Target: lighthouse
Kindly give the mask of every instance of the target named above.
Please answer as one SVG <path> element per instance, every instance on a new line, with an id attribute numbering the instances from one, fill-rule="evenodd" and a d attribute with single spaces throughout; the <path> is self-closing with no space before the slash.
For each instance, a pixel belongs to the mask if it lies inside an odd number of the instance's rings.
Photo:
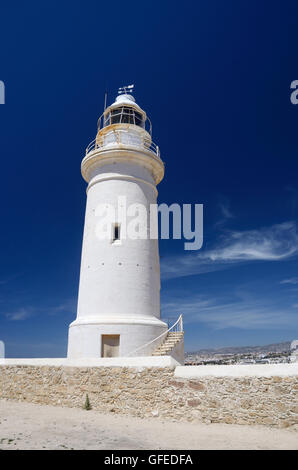
<path id="1" fill-rule="evenodd" d="M 157 347 L 162 345 L 167 335 L 168 325 L 160 319 L 160 268 L 158 238 L 150 235 L 153 225 L 157 226 L 157 211 L 151 210 L 157 203 L 157 186 L 164 176 L 164 165 L 160 157 L 159 148 L 152 142 L 152 127 L 146 113 L 136 102 L 130 87 L 124 87 L 119 93 L 114 103 L 107 107 L 98 122 L 98 130 L 95 140 L 88 146 L 81 164 L 82 175 L 88 185 L 81 263 L 77 315 L 76 320 L 69 325 L 68 358 L 72 359 L 81 358 L 144 356 L 153 354 Z M 129 224 L 134 216 L 134 230 L 129 233 Z"/>

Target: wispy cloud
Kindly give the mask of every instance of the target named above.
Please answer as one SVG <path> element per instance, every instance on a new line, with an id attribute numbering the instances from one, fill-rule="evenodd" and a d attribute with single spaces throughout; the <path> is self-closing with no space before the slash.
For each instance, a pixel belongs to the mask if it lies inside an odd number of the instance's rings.
<path id="1" fill-rule="evenodd" d="M 22 321 L 32 316 L 33 312 L 32 308 L 22 308 L 10 313 L 6 313 L 6 316 L 9 320 L 14 321 Z"/>
<path id="2" fill-rule="evenodd" d="M 227 268 L 243 262 L 258 261 L 279 261 L 288 259 L 298 255 L 298 236 L 296 232 L 296 224 L 293 220 L 285 223 L 278 224 L 268 227 L 264 227 L 256 230 L 238 231 L 230 231 L 226 230 L 220 235 L 219 240 L 215 245 L 209 249 L 202 248 L 198 253 L 192 254 L 186 253 L 177 257 L 173 257 L 162 260 L 161 266 L 163 279 L 194 275 L 198 274 Z"/>
<path id="3" fill-rule="evenodd" d="M 55 306 L 42 307 L 32 306 L 27 306 L 18 308 L 11 312 L 3 312 L 3 314 L 8 320 L 13 321 L 22 321 L 32 317 L 39 314 L 52 316 L 61 313 L 71 313 L 75 314 L 76 308 L 76 299 L 70 298 L 72 299 L 67 299 L 63 302 Z"/>
<path id="4" fill-rule="evenodd" d="M 280 280 L 280 284 L 289 284 L 294 285 L 298 284 L 298 277 L 292 277 L 294 278 L 285 279 L 281 281 Z"/>
<path id="5" fill-rule="evenodd" d="M 229 219 L 234 218 L 234 216 L 231 211 L 229 202 L 225 199 L 222 199 L 220 203 L 218 205 L 220 212 L 220 216 L 218 220 L 215 224 L 215 227 L 223 226 Z"/>
<path id="6" fill-rule="evenodd" d="M 164 317 L 177 315 L 183 313 L 184 323 L 202 323 L 216 330 L 229 328 L 250 329 L 274 329 L 283 327 L 298 326 L 298 315 L 289 308 L 284 308 L 279 307 L 270 299 L 261 298 L 250 296 L 247 292 L 245 298 L 242 298 L 235 293 L 234 299 L 227 301 L 224 297 L 216 299 L 212 299 L 202 296 L 194 296 L 187 299 L 182 298 L 172 302 L 163 304 Z"/>
<path id="7" fill-rule="evenodd" d="M 257 230 L 227 232 L 219 247 L 199 254 L 199 258 L 214 261 L 235 262 L 250 260 L 279 260 L 291 257 L 298 252 L 298 237 L 296 231 L 296 225 L 293 221 Z"/>
<path id="8" fill-rule="evenodd" d="M 76 309 L 76 305 L 77 301 L 76 298 L 70 298 L 72 299 L 68 299 L 61 303 L 56 306 L 45 309 L 47 310 L 47 314 L 51 315 L 55 315 L 61 313 L 67 313 L 72 312 L 70 313 L 75 313 Z"/>

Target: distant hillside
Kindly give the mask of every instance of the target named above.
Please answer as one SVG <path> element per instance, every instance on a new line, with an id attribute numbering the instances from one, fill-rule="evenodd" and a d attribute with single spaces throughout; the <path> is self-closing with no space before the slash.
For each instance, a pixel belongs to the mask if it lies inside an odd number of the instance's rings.
<path id="1" fill-rule="evenodd" d="M 258 353 L 281 352 L 290 351 L 290 341 L 286 341 L 288 342 L 276 343 L 267 345 L 257 346 L 230 347 L 225 347 L 217 349 L 201 349 L 196 351 L 188 352 L 187 354 L 211 355 L 218 354 L 235 354 Z"/>

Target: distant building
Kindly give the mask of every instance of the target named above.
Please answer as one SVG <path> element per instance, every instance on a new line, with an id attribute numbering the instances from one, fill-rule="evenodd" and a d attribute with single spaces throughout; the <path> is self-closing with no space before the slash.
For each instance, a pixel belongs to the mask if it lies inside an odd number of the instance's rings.
<path id="1" fill-rule="evenodd" d="M 290 358 L 291 362 L 298 362 L 298 340 L 294 340 L 291 342 L 290 351 L 291 349 L 291 354 Z"/>

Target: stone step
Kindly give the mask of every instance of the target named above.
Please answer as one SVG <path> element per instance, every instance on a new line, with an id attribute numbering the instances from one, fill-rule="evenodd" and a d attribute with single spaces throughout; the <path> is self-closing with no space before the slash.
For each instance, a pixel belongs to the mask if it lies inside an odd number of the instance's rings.
<path id="1" fill-rule="evenodd" d="M 153 352 L 167 352 L 171 350 L 172 350 L 175 345 L 174 346 L 163 348 L 158 349 Z"/>
<path id="2" fill-rule="evenodd" d="M 167 340 L 165 344 L 175 344 L 181 340 L 179 339 L 177 340 Z"/>
<path id="3" fill-rule="evenodd" d="M 162 343 L 153 351 L 152 356 L 161 356 L 169 354 L 172 349 L 180 342 L 184 335 L 184 332 L 168 332 L 167 336 L 166 337 Z"/>
<path id="4" fill-rule="evenodd" d="M 168 348 L 159 349 L 155 352 L 167 352 L 173 349 L 173 347 L 170 347 Z"/>
<path id="5" fill-rule="evenodd" d="M 180 342 L 180 340 L 175 340 L 177 341 L 168 341 L 158 346 L 159 347 L 171 345 L 174 345 Z"/>
<path id="6" fill-rule="evenodd" d="M 176 338 L 178 339 L 169 339 L 165 341 L 157 347 L 160 347 L 164 345 L 172 344 L 176 344 L 176 343 L 180 342 L 181 339 L 179 338 L 180 339 Z"/>
<path id="7" fill-rule="evenodd" d="M 179 339 L 185 335 L 170 335 L 166 337 L 168 338 L 166 339 Z"/>

